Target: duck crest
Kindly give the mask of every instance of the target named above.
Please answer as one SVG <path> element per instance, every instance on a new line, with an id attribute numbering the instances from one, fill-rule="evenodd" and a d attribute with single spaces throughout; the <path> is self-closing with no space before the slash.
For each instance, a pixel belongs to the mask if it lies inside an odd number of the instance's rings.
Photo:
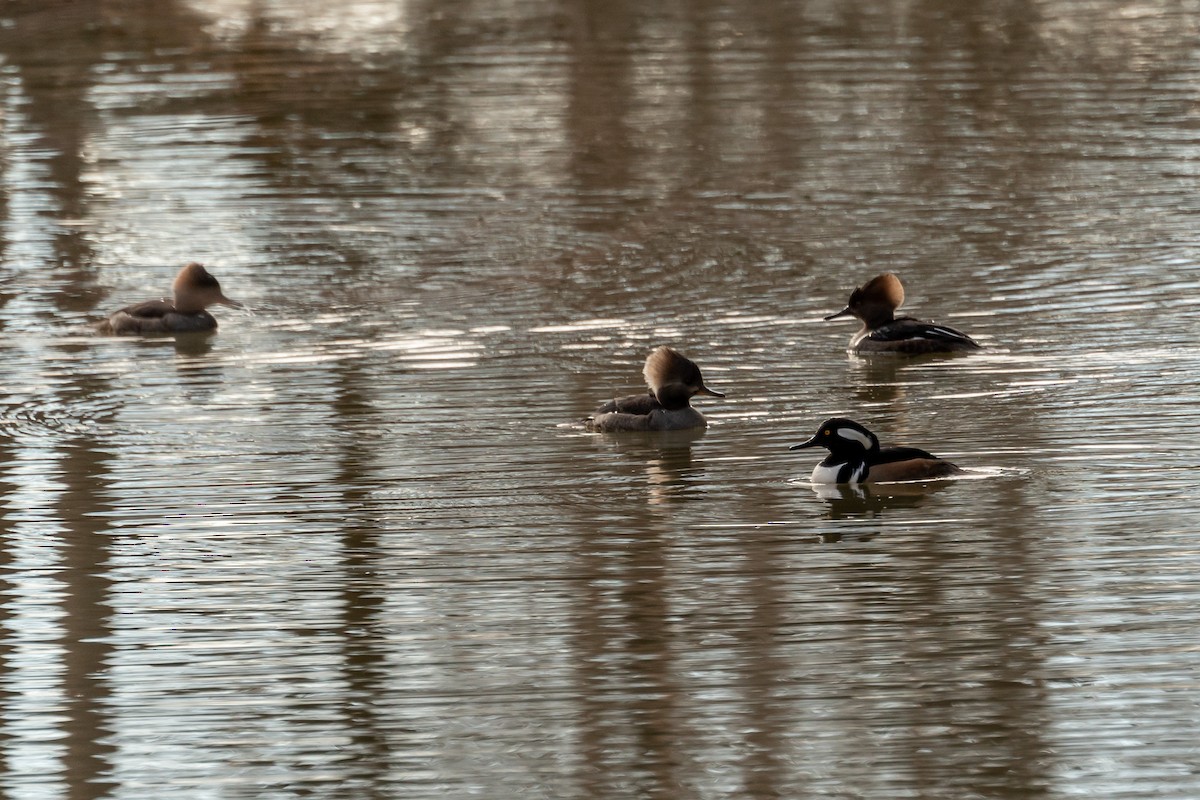
<path id="1" fill-rule="evenodd" d="M 669 383 L 678 383 L 686 386 L 702 384 L 701 373 L 695 363 L 672 348 L 664 345 L 656 348 L 648 355 L 643 368 L 643 376 L 649 388 L 654 392 Z"/>
<path id="2" fill-rule="evenodd" d="M 659 346 L 648 355 L 643 370 L 643 376 L 651 393 L 662 407 L 668 410 L 677 410 L 690 406 L 690 399 L 696 392 L 695 388 L 703 385 L 700 369 L 691 360 L 669 346 Z"/>
<path id="3" fill-rule="evenodd" d="M 854 291 L 851 296 L 850 305 L 869 303 L 881 304 L 890 307 L 893 311 L 903 305 L 905 298 L 904 288 L 899 278 L 895 273 L 887 272 L 875 277 Z"/>
<path id="4" fill-rule="evenodd" d="M 877 328 L 894 321 L 894 313 L 903 303 L 905 298 L 903 286 L 897 275 L 889 272 L 877 276 L 852 292 L 845 309 L 833 316 L 852 315 L 860 319 L 870 328 Z"/>
<path id="5" fill-rule="evenodd" d="M 194 314 L 202 312 L 210 305 L 221 304 L 240 308 L 240 304 L 230 300 L 223 295 L 219 281 L 198 262 L 190 262 L 181 269 L 172 284 L 173 297 L 176 311 L 181 314 Z"/>
<path id="6" fill-rule="evenodd" d="M 863 426 L 851 420 L 842 418 L 836 418 L 829 421 L 825 424 L 832 427 L 833 431 L 831 438 L 845 442 L 852 442 L 857 444 L 865 451 L 877 451 L 881 447 L 878 438 L 870 431 Z M 849 448 L 838 448 L 843 451 Z"/>

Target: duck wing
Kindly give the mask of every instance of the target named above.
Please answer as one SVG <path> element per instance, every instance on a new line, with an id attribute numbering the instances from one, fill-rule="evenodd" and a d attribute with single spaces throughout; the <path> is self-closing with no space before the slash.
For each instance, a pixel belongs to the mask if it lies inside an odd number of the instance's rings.
<path id="1" fill-rule="evenodd" d="M 938 460 L 937 457 L 925 450 L 913 447 L 895 446 L 897 447 L 885 447 L 880 449 L 876 457 L 870 459 L 871 464 L 878 464 L 889 463 L 914 459 L 925 459 Z"/>
<path id="2" fill-rule="evenodd" d="M 595 413 L 600 414 L 617 412 L 638 415 L 649 415 L 652 411 L 663 408 L 655 397 L 649 393 L 638 395 L 631 395 L 613 399 L 599 407 Z"/>
<path id="3" fill-rule="evenodd" d="M 163 299 L 146 301 L 123 308 L 117 313 L 124 313 L 137 318 L 161 318 L 174 311 L 174 305 L 170 301 Z"/>
<path id="4" fill-rule="evenodd" d="M 964 349 L 977 349 L 981 346 L 968 335 L 952 327 L 931 322 L 922 321 L 911 317 L 900 317 L 885 325 L 871 331 L 866 338 L 878 342 L 900 342 L 911 343 L 913 352 L 920 352 L 924 349 L 942 349 L 949 347 Z"/>
<path id="5" fill-rule="evenodd" d="M 868 457 L 869 469 L 869 481 L 881 482 L 933 480 L 962 474 L 963 470 L 953 463 L 936 457 L 924 450 L 910 447 L 890 447 L 881 449 L 874 457 Z"/>

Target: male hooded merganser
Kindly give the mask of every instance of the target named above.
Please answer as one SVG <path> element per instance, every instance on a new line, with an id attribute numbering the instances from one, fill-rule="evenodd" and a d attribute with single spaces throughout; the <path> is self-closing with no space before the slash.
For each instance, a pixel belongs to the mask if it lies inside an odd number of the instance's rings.
<path id="1" fill-rule="evenodd" d="M 656 431 L 681 430 L 707 427 L 707 422 L 704 416 L 690 405 L 690 398 L 698 394 L 724 398 L 724 394 L 708 389 L 704 384 L 700 370 L 694 362 L 669 346 L 660 346 L 651 352 L 646 359 L 643 374 L 650 391 L 646 394 L 625 396 L 605 403 L 584 423 L 588 430 L 600 432 L 623 431 Z"/>
<path id="2" fill-rule="evenodd" d="M 895 317 L 893 312 L 904 303 L 904 288 L 895 273 L 883 273 L 852 292 L 847 305 L 843 310 L 823 318 L 828 321 L 851 315 L 863 321 L 863 327 L 851 338 L 849 350 L 856 353 L 872 353 L 887 352 L 907 354 L 958 352 L 980 349 L 980 345 L 969 336 L 951 327 L 923 321 L 907 316 Z"/>
<path id="3" fill-rule="evenodd" d="M 132 334 L 163 334 L 214 331 L 217 327 L 217 320 L 205 310 L 208 305 L 221 304 L 241 309 L 242 304 L 225 297 L 217 280 L 201 264 L 192 262 L 182 268 L 173 282 L 173 300 L 161 299 L 142 302 L 115 312 L 97 326 L 100 333 L 121 335 Z"/>
<path id="4" fill-rule="evenodd" d="M 807 441 L 789 448 L 793 450 L 825 446 L 831 453 L 813 469 L 811 480 L 819 484 L 848 484 L 926 480 L 942 478 L 963 473 L 962 469 L 921 449 L 909 447 L 893 447 L 881 448 L 878 438 L 861 424 L 846 418 L 832 418 L 825 421 L 814 436 Z"/>

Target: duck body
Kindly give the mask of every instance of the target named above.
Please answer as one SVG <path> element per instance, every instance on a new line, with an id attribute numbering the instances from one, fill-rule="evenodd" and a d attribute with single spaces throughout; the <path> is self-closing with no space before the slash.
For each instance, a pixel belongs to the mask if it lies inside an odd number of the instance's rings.
<path id="1" fill-rule="evenodd" d="M 933 480 L 963 474 L 961 468 L 922 449 L 913 447 L 881 447 L 878 438 L 861 424 L 845 418 L 831 418 L 823 423 L 814 436 L 807 441 L 789 448 L 793 450 L 824 446 L 830 454 L 813 469 L 810 480 L 818 484 L 852 484 Z"/>
<path id="2" fill-rule="evenodd" d="M 929 353 L 966 352 L 982 348 L 975 340 L 954 328 L 903 316 L 875 328 L 865 326 L 851 338 L 849 350 L 856 353 L 895 353 L 913 355 Z"/>
<path id="3" fill-rule="evenodd" d="M 635 431 L 659 431 L 682 430 L 707 427 L 707 421 L 703 414 L 689 404 L 681 408 L 666 408 L 651 393 L 617 398 L 600 406 L 586 422 L 586 428 L 596 432 Z"/>
<path id="4" fill-rule="evenodd" d="M 851 352 L 863 354 L 877 353 L 916 354 L 965 352 L 980 349 L 980 345 L 968 335 L 952 327 L 918 319 L 910 316 L 895 316 L 895 312 L 904 302 L 904 290 L 899 278 L 893 273 L 883 273 L 854 290 L 845 309 L 824 318 L 830 320 L 853 315 L 863 323 L 862 328 L 852 337 L 848 348 Z"/>
<path id="5" fill-rule="evenodd" d="M 126 307 L 115 312 L 97 326 L 99 333 L 118 335 L 144 335 L 212 332 L 218 328 L 217 320 L 206 310 L 207 306 L 219 304 L 240 308 L 242 304 L 228 298 L 222 293 L 219 282 L 202 265 L 193 262 L 182 268 L 173 282 L 173 297 L 146 301 Z"/>
<path id="6" fill-rule="evenodd" d="M 101 324 L 102 332 L 118 335 L 159 334 L 201 332 L 215 331 L 218 326 L 217 320 L 207 310 L 191 313 L 180 313 L 171 301 L 164 299 L 146 301 L 125 308 L 111 314 L 107 320 Z"/>
<path id="7" fill-rule="evenodd" d="M 689 403 L 697 393 L 721 398 L 726 395 L 706 388 L 700 370 L 692 361 L 670 347 L 662 346 L 651 352 L 646 361 L 643 374 L 650 389 L 648 393 L 619 397 L 604 403 L 585 422 L 585 429 L 595 432 L 688 430 L 707 427 L 707 419 Z"/>

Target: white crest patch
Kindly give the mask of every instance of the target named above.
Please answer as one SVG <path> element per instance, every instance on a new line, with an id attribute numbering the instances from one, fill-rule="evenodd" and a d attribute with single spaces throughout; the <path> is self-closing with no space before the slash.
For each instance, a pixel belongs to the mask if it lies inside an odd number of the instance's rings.
<path id="1" fill-rule="evenodd" d="M 836 430 L 836 435 L 841 438 L 859 443 L 865 449 L 870 450 L 872 446 L 872 442 L 870 438 L 855 429 L 843 427 Z"/>

